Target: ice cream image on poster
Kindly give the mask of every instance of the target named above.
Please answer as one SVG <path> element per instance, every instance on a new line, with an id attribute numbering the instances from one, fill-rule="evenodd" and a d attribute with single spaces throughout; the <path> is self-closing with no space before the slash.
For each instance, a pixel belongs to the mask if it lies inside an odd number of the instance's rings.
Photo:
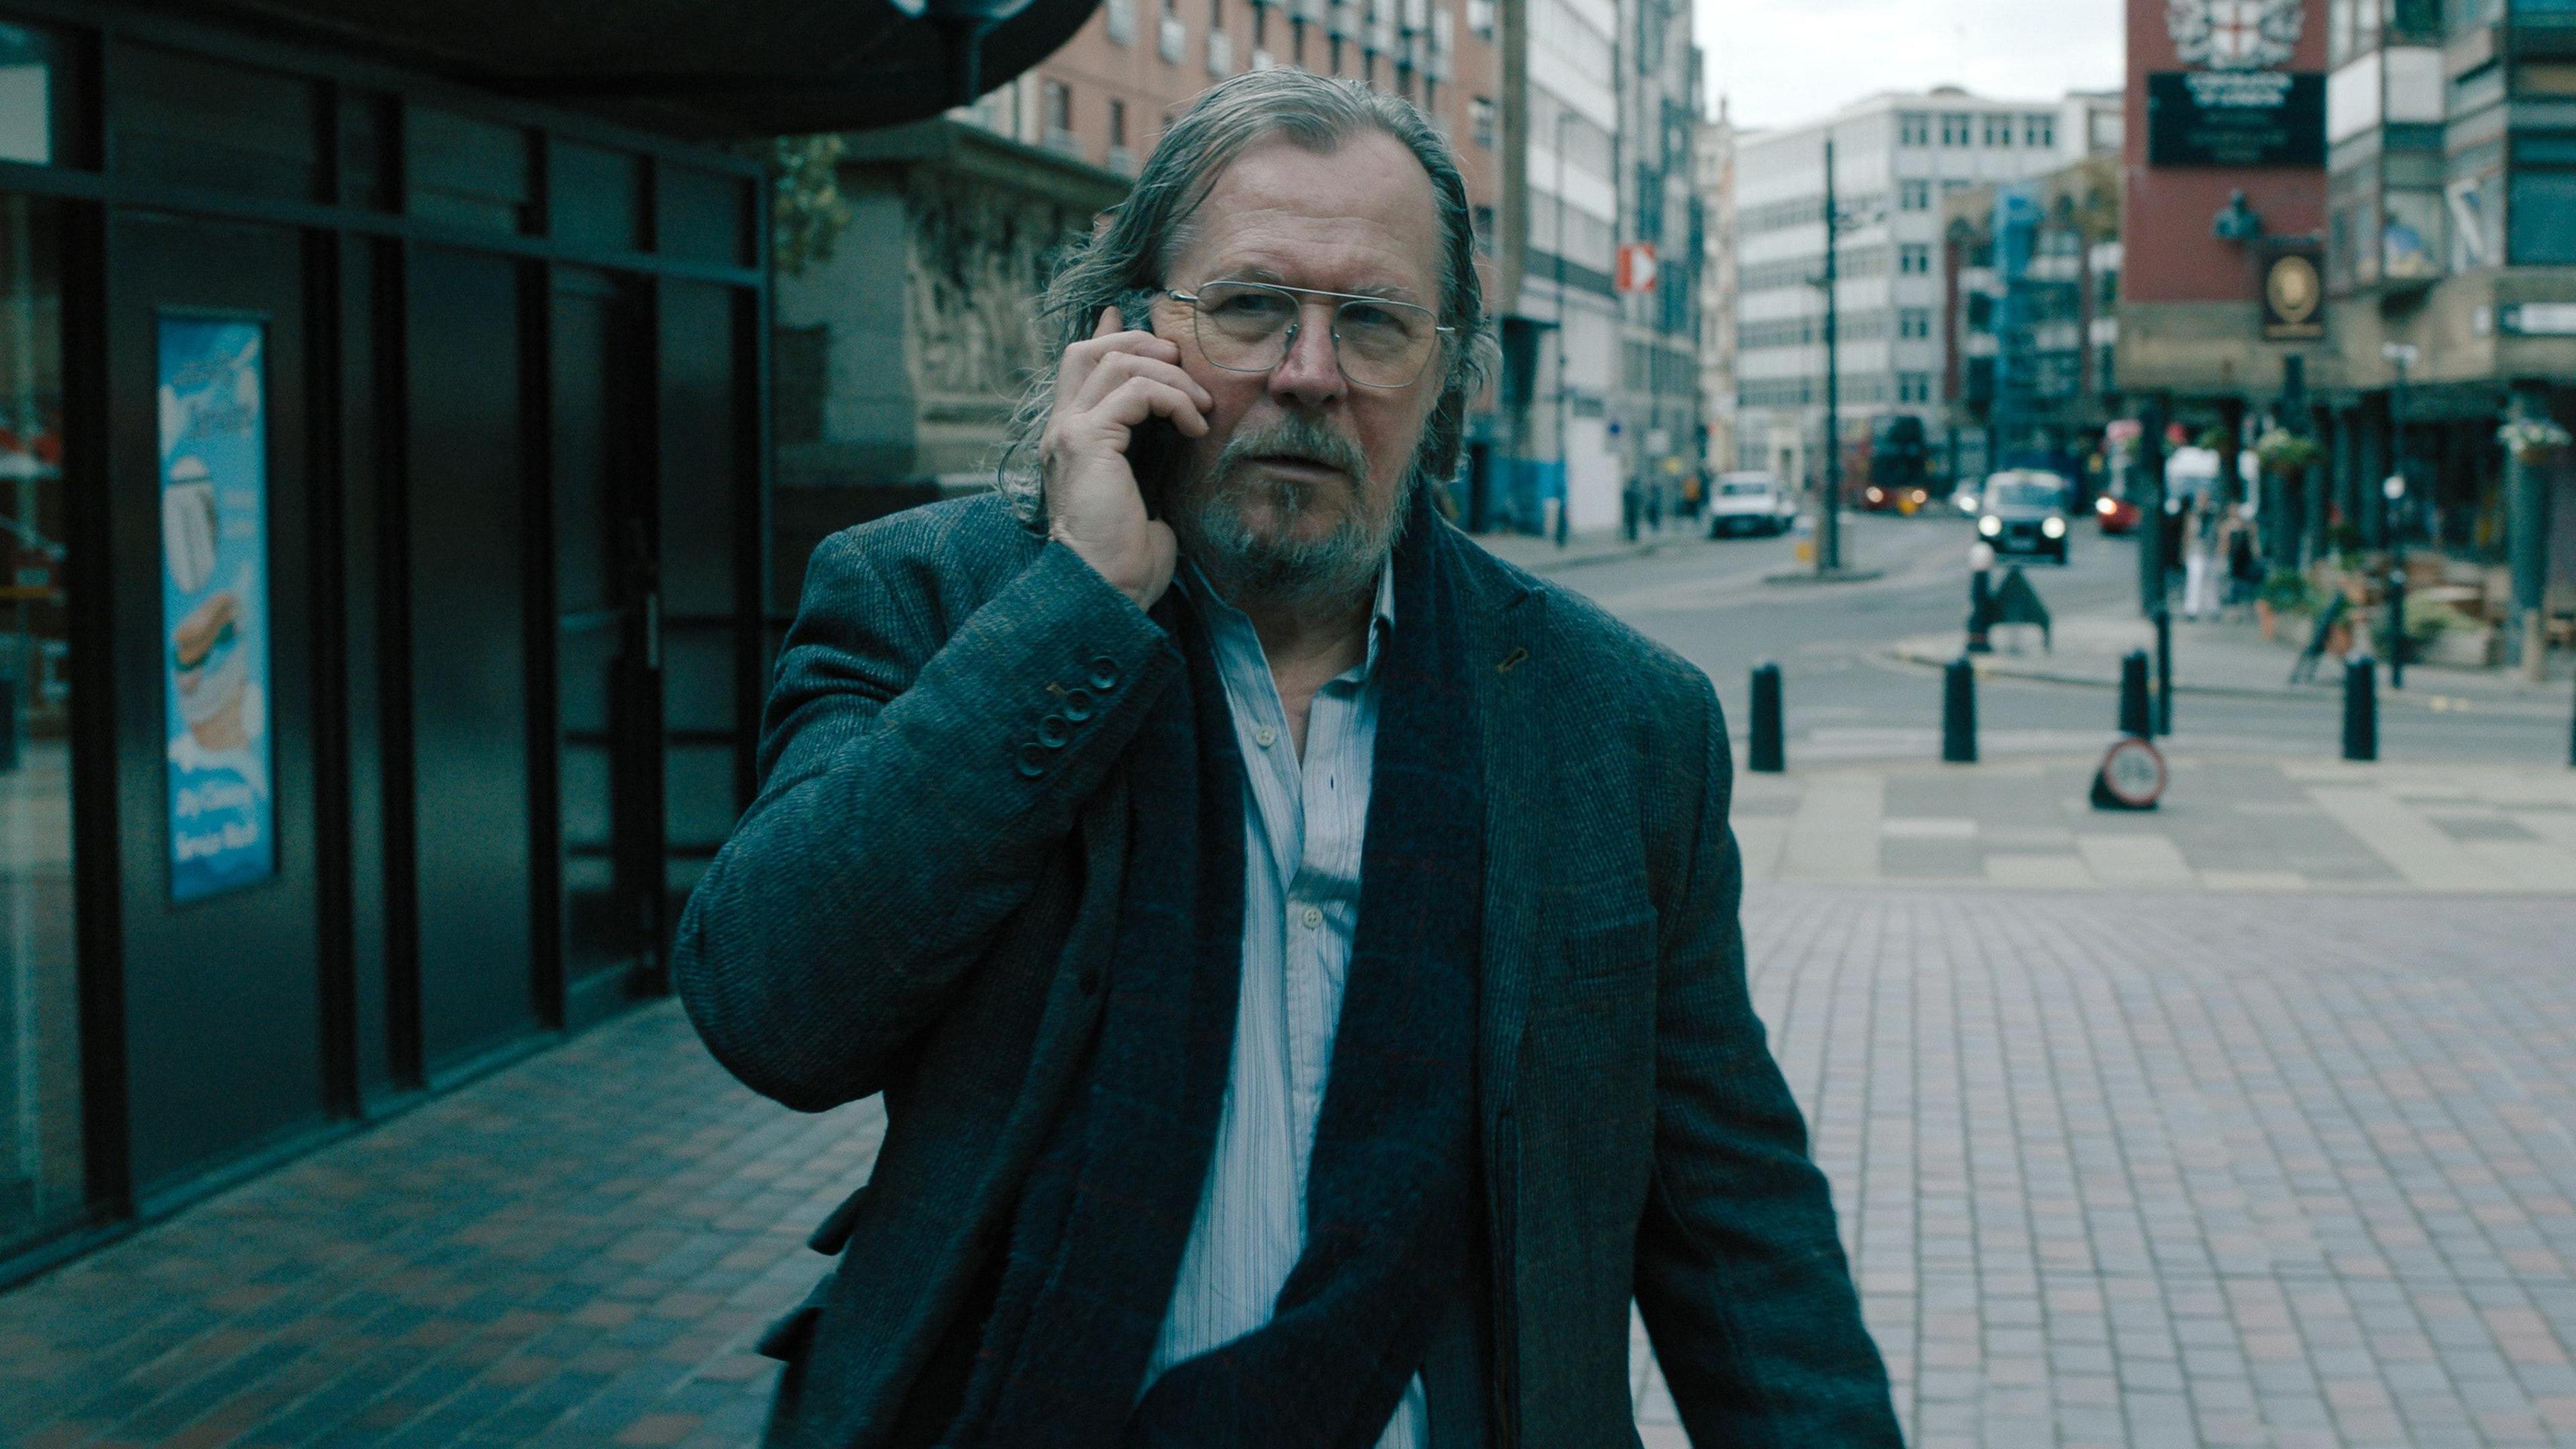
<path id="1" fill-rule="evenodd" d="M 158 319 L 158 398 L 170 889 L 174 904 L 193 901 L 271 878 L 277 870 L 268 714 L 270 651 L 267 576 L 267 469 L 263 324 L 255 320 L 165 315 Z"/>

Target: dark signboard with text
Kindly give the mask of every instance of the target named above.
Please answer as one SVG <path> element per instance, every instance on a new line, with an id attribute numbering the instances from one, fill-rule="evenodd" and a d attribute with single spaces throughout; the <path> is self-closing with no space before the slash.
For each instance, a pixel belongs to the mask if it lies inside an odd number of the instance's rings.
<path id="1" fill-rule="evenodd" d="M 2323 167 L 2325 160 L 2325 81 L 2320 73 L 2269 70 L 2152 72 L 2147 78 L 2148 160 L 2152 166 L 2233 167 Z"/>

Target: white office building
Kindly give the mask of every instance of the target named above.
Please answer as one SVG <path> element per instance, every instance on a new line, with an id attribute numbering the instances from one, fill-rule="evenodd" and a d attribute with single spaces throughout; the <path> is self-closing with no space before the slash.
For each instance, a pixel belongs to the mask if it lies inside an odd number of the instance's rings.
<path id="1" fill-rule="evenodd" d="M 1834 141 L 1835 188 L 1845 219 L 1838 264 L 1840 414 L 1845 444 L 1866 443 L 1873 418 L 1901 412 L 1921 417 L 1937 454 L 1948 422 L 1942 402 L 1946 369 L 1941 196 L 1978 185 L 2038 176 L 2119 142 L 2119 97 L 2079 93 L 2059 101 L 2005 101 L 1942 86 L 1927 93 L 1881 93 L 1812 123 L 1739 137 L 1735 165 L 1737 453 L 1733 466 L 1772 468 L 1794 483 L 1822 479 L 1825 393 L 1824 268 L 1824 142 Z"/>
<path id="2" fill-rule="evenodd" d="M 1612 395 L 1619 381 L 1621 315 L 1613 284 L 1620 209 L 1618 170 L 1620 5 L 1614 0 L 1532 0 L 1528 3 L 1525 262 L 1519 293 L 1519 313 L 1539 323 L 1528 418 L 1530 458 L 1562 461 L 1569 519 L 1577 531 L 1613 526 L 1619 520 L 1622 468 L 1610 425 Z"/>

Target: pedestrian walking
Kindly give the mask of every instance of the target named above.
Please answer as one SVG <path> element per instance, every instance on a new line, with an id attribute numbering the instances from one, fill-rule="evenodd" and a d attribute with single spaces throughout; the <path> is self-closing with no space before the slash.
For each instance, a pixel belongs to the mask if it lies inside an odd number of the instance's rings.
<path id="1" fill-rule="evenodd" d="M 2261 589 L 2264 576 L 2257 545 L 2258 539 L 2251 511 L 2246 505 L 2238 504 L 2231 507 L 2222 540 L 2227 572 L 2227 604 L 2232 609 L 2249 610 Z"/>
<path id="2" fill-rule="evenodd" d="M 1887 1375 L 1862 1322 L 1825 1185 L 1747 995 L 1726 729 L 1706 677 L 1597 610 L 1495 560 L 1433 514 L 1413 480 L 1452 473 L 1456 409 L 1484 384 L 1484 317 L 1463 185 L 1450 148 L 1411 105 L 1355 83 L 1275 68 L 1222 81 L 1171 123 L 1127 199 L 1058 274 L 1044 301 L 1060 353 L 1032 386 L 996 493 L 917 510 L 832 537 L 816 553 L 766 710 L 762 792 L 691 898 L 673 963 L 680 995 L 712 1054 L 755 1090 L 811 1111 L 883 1092 L 888 1122 L 871 1181 L 816 1236 L 837 1267 L 763 1346 L 788 1362 L 771 1417 L 773 1443 L 875 1449 L 1126 1449 L 1130 1446 L 1428 1449 L 1632 1443 L 1628 1323 L 1639 1305 L 1694 1443 L 1897 1447 Z M 1140 430 L 1171 428 L 1170 471 L 1140 480 L 1128 459 Z"/>
<path id="3" fill-rule="evenodd" d="M 2215 617 L 2219 611 L 2216 570 L 2219 524 L 2217 512 L 2205 498 L 2195 494 L 2187 505 L 2185 517 L 2185 581 L 2183 614 L 2186 619 L 2197 620 L 2205 614 Z"/>

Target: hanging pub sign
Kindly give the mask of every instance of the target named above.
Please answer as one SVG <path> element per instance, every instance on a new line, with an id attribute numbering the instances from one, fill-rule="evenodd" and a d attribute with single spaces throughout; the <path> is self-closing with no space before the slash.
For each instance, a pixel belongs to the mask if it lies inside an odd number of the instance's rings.
<path id="1" fill-rule="evenodd" d="M 171 898 L 181 904 L 268 879 L 277 873 L 270 736 L 264 325 L 258 321 L 165 314 L 158 319 L 158 345 L 167 801 Z"/>
<path id="2" fill-rule="evenodd" d="M 2304 341 L 2320 339 L 2324 336 L 2323 288 L 2321 272 L 2322 248 L 2313 242 L 2277 242 L 2267 249 L 2262 269 L 2262 298 L 2264 338 L 2269 341 Z"/>
<path id="3" fill-rule="evenodd" d="M 2325 82 L 2322 73 L 2283 70 L 2293 61 L 2304 29 L 2305 0 L 2168 0 L 2163 19 L 2178 62 L 2193 69 L 2147 74 L 2148 160 L 2154 166 L 2249 167 L 2322 167 L 2325 162 Z"/>

